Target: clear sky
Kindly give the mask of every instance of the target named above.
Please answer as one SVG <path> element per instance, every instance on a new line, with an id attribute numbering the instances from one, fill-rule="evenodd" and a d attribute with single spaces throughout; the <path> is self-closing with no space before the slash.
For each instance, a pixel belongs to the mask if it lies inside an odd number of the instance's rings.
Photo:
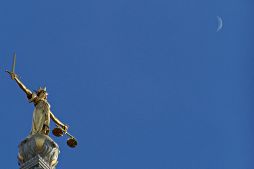
<path id="1" fill-rule="evenodd" d="M 20 75 L 23 82 L 32 90 L 45 85 L 49 93 L 48 99 L 51 105 L 52 111 L 59 119 L 70 126 L 69 132 L 78 138 L 79 144 L 75 150 L 66 146 L 66 138 L 53 138 L 61 147 L 58 169 L 224 169 L 253 169 L 254 147 L 253 115 L 254 89 L 254 2 L 250 0 L 71 0 L 0 0 L 0 73 L 1 135 L 0 143 L 1 147 L 0 164 L 2 169 L 18 169 L 17 160 L 18 144 L 30 133 L 33 105 L 27 102 L 25 95 L 3 70 L 10 69 L 13 51 L 17 53 L 16 73 Z M 217 32 L 217 16 L 222 17 L 224 25 L 221 31 Z M 55 127 L 52 121 L 51 128 Z"/>

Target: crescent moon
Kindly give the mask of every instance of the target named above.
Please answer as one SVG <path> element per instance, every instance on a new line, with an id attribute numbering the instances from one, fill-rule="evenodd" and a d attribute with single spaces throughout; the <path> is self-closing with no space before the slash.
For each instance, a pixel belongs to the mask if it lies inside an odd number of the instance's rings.
<path id="1" fill-rule="evenodd" d="M 217 16 L 218 25 L 217 30 L 218 33 L 222 28 L 223 26 L 223 21 L 221 17 Z"/>

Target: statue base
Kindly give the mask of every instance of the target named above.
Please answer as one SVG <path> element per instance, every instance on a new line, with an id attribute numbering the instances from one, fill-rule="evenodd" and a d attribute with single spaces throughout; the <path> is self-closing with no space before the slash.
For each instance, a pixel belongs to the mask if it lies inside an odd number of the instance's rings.
<path id="1" fill-rule="evenodd" d="M 53 169 L 42 159 L 44 158 L 40 157 L 40 155 L 38 155 L 36 156 L 23 164 L 20 167 L 20 169 Z"/>
<path id="2" fill-rule="evenodd" d="M 28 137 L 20 143 L 19 147 L 18 160 L 20 167 L 20 169 L 55 169 L 56 164 L 57 166 L 58 161 L 57 161 L 59 153 L 60 153 L 58 145 L 48 136 L 43 134 L 38 133 Z"/>

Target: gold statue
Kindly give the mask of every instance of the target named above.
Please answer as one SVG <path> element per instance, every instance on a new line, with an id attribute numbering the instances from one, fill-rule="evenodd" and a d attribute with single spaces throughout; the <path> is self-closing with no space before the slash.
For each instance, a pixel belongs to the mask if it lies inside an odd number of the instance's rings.
<path id="1" fill-rule="evenodd" d="M 50 128 L 50 119 L 52 119 L 57 125 L 61 127 L 64 133 L 67 133 L 68 127 L 68 125 L 64 124 L 54 116 L 54 115 L 50 110 L 50 105 L 47 100 L 47 96 L 48 94 L 46 91 L 46 86 L 45 88 L 41 88 L 41 87 L 35 92 L 31 92 L 20 80 L 15 72 L 16 56 L 14 53 L 13 65 L 12 66 L 12 71 L 6 71 L 11 77 L 11 79 L 15 80 L 18 85 L 25 93 L 30 103 L 34 103 L 35 108 L 33 112 L 32 127 L 30 134 L 31 135 L 38 133 L 49 135 Z"/>

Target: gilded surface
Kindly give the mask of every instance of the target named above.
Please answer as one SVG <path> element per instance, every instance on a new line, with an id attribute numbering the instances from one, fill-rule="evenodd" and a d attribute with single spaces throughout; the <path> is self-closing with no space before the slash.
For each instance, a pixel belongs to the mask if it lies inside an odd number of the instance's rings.
<path id="1" fill-rule="evenodd" d="M 31 92 L 20 80 L 17 75 L 13 72 L 8 72 L 13 80 L 15 80 L 19 87 L 25 92 L 30 103 L 34 103 L 35 108 L 33 112 L 32 127 L 30 134 L 31 135 L 35 135 L 33 134 L 39 133 L 48 135 L 49 133 L 50 119 L 52 119 L 57 125 L 62 127 L 64 131 L 67 131 L 68 127 L 67 125 L 63 124 L 60 120 L 56 118 L 52 112 L 50 110 L 50 105 L 47 100 L 47 95 L 46 88 L 40 88 L 34 93 Z"/>

